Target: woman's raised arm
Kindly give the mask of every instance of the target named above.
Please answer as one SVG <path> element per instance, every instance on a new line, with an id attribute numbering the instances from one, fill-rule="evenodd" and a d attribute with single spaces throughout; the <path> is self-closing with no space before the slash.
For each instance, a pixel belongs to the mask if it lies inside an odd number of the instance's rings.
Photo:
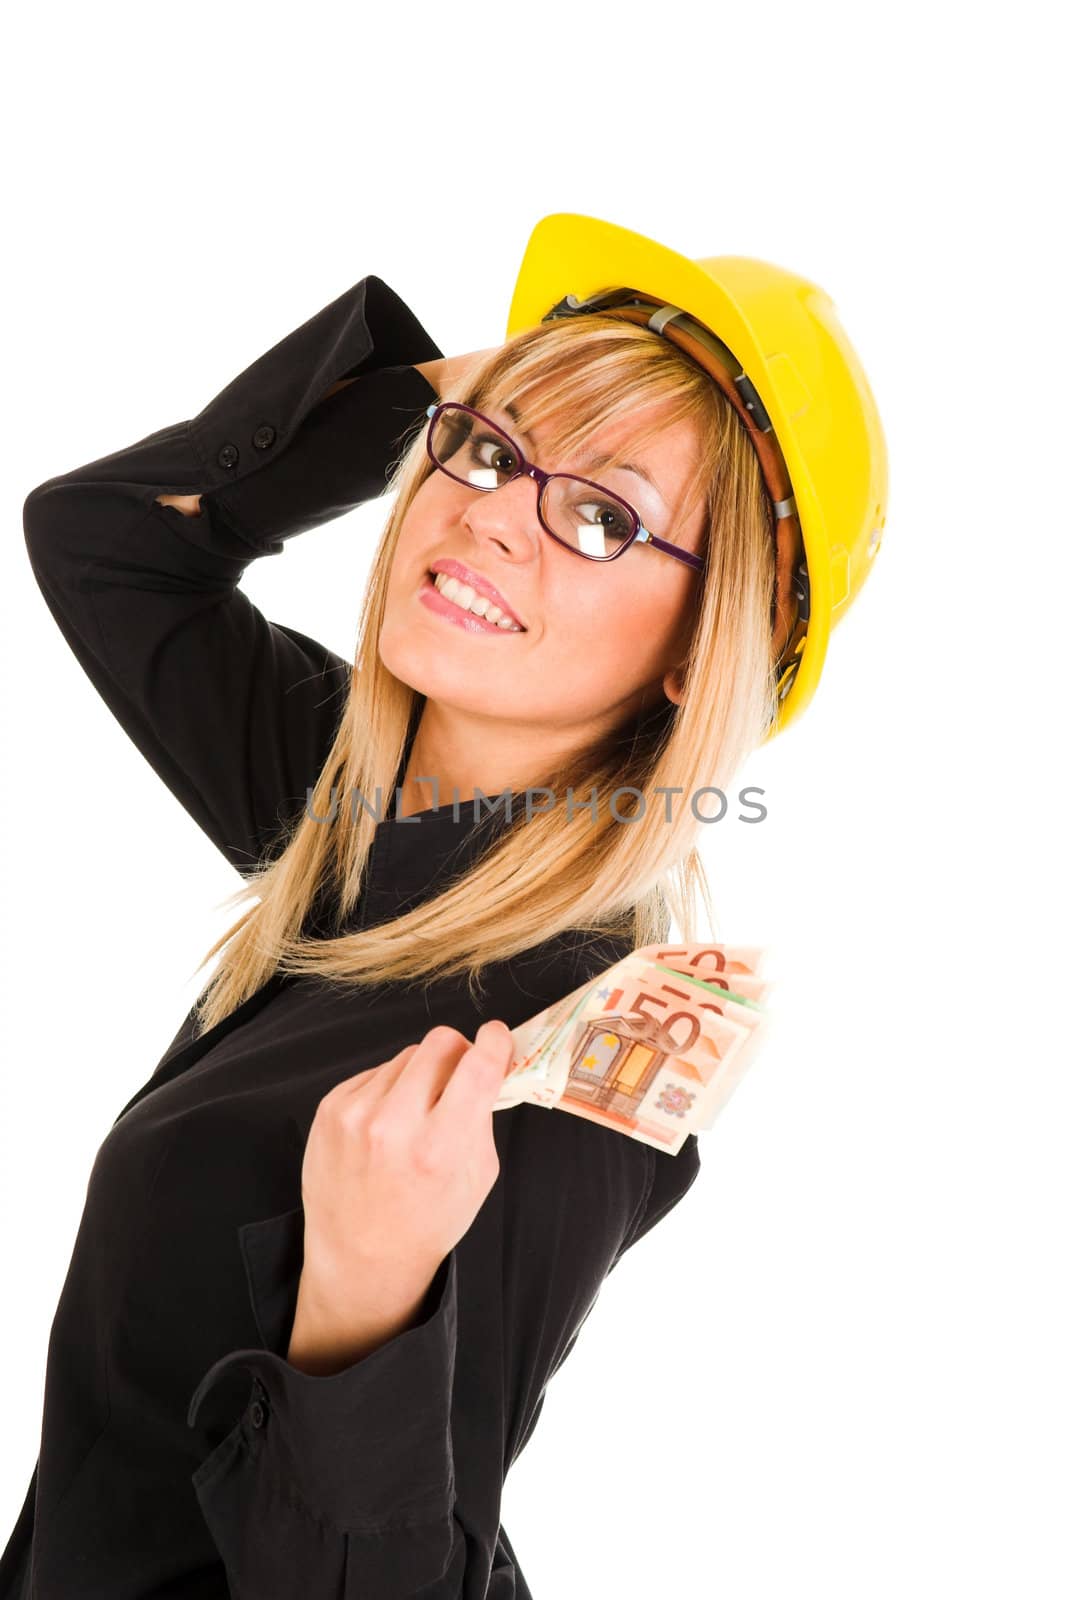
<path id="1" fill-rule="evenodd" d="M 409 308 L 381 279 L 369 275 L 267 351 L 212 399 L 196 417 L 161 428 L 122 450 L 43 482 L 24 501 L 24 527 L 30 562 L 43 596 L 73 653 L 121 725 L 186 810 L 238 871 L 247 873 L 281 843 L 321 770 L 335 733 L 352 669 L 349 663 L 294 628 L 269 621 L 237 586 L 252 560 L 282 551 L 284 541 L 387 491 L 390 469 L 436 391 L 412 363 L 444 357 Z"/>

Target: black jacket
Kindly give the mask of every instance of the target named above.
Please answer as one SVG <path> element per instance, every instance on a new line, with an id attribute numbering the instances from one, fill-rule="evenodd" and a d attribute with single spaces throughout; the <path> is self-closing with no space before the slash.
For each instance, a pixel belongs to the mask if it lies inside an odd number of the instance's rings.
<path id="1" fill-rule="evenodd" d="M 624 952 L 621 943 L 564 937 L 487 970 L 487 998 L 477 1007 L 461 981 L 356 991 L 276 975 L 213 1030 L 195 1039 L 191 1011 L 152 1076 L 121 1111 L 99 1149 L 49 1343 L 39 1461 L 0 1567 L 0 1600 L 108 1600 L 231 1595 L 241 1600 L 524 1596 L 529 1594 L 499 1518 L 504 1477 L 536 1425 L 546 1390 L 619 1257 L 683 1196 L 700 1167 L 695 1138 L 675 1157 L 566 1113 L 523 1104 L 493 1118 L 501 1174 L 467 1234 L 440 1265 L 419 1322 L 339 1374 L 305 1375 L 285 1361 L 302 1261 L 301 1158 L 318 1101 L 334 1085 L 446 1022 L 471 1037 L 487 1015 L 516 1025 Z M 386 491 L 389 468 L 435 392 L 411 364 L 442 354 L 408 308 L 380 279 L 369 275 L 252 363 L 196 416 L 35 488 L 23 512 L 30 562 L 50 610 L 84 670 L 152 767 L 238 871 L 247 871 L 303 807 L 333 740 L 352 666 L 294 628 L 267 621 L 237 585 L 246 565 L 298 534 Z M 501 819 L 475 837 L 472 802 L 378 825 L 365 889 L 350 926 L 365 926 L 419 900 L 482 850 Z M 203 494 L 198 519 L 155 503 L 161 492 Z M 359 377 L 323 402 L 336 378 Z"/>

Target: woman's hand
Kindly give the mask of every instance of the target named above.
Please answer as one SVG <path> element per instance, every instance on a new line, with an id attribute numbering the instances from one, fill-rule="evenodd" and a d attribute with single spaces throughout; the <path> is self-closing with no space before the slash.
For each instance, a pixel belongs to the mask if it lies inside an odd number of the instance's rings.
<path id="1" fill-rule="evenodd" d="M 411 363 L 436 390 L 439 395 L 450 389 L 466 376 L 470 368 L 480 364 L 483 359 L 495 353 L 501 347 L 493 346 L 455 356 L 438 358 L 421 363 Z"/>
<path id="2" fill-rule="evenodd" d="M 173 506 L 186 516 L 201 516 L 200 493 L 191 495 L 162 494 L 155 497 L 157 503 Z"/>
<path id="3" fill-rule="evenodd" d="M 386 1062 L 338 1083 L 319 1103 L 308 1137 L 303 1161 L 304 1261 L 288 1359 L 306 1371 L 331 1371 L 352 1363 L 414 1321 L 441 1261 L 468 1230 L 500 1173 L 491 1112 L 514 1053 L 509 1027 L 496 1018 L 480 1026 L 473 1044 L 452 1027 L 439 1026 Z"/>

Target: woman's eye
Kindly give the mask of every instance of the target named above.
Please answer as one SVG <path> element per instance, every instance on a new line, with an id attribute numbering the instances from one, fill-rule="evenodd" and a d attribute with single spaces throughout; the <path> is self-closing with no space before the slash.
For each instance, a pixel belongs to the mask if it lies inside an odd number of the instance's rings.
<path id="1" fill-rule="evenodd" d="M 596 522 L 610 530 L 614 526 L 621 526 L 624 520 L 619 509 L 605 502 L 588 501 L 581 503 L 579 509 L 589 522 Z M 600 514 L 588 517 L 587 513 L 590 508 L 597 508 Z"/>
<path id="2" fill-rule="evenodd" d="M 479 463 L 503 472 L 512 472 L 516 464 L 512 453 L 503 445 L 489 437 L 483 436 L 473 442 L 474 453 Z"/>

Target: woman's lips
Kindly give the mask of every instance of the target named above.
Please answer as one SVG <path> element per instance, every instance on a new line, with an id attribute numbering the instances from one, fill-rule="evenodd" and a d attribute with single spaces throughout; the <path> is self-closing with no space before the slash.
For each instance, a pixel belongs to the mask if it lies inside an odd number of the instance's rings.
<path id="1" fill-rule="evenodd" d="M 443 575 L 454 578 L 461 584 L 470 586 L 476 593 L 483 595 L 520 627 L 525 627 L 508 599 L 492 582 L 486 575 L 480 573 L 453 557 L 443 556 L 434 561 L 429 569 L 431 576 Z"/>
<path id="2" fill-rule="evenodd" d="M 489 634 L 499 637 L 520 637 L 526 629 L 503 629 L 448 600 L 439 590 L 432 575 L 427 572 L 418 591 L 418 598 L 426 607 L 446 620 L 458 625 L 470 633 Z"/>

